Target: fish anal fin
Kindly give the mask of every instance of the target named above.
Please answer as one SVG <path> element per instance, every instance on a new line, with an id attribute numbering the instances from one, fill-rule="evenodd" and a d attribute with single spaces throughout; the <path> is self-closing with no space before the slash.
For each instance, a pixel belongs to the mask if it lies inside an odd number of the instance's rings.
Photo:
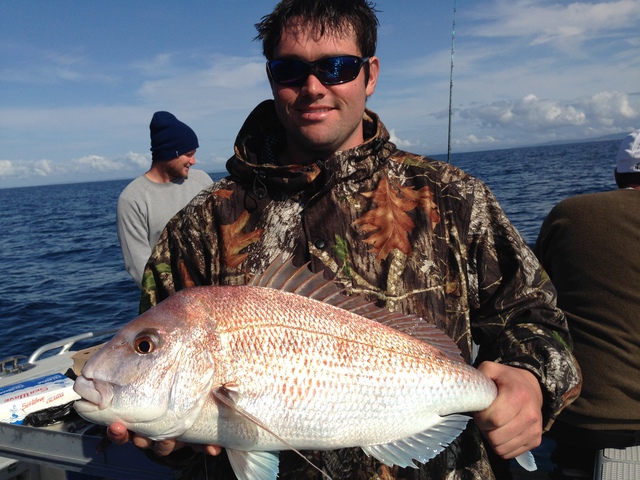
<path id="1" fill-rule="evenodd" d="M 401 467 L 409 467 L 418 468 L 414 461 L 415 460 L 421 463 L 426 463 L 447 447 L 452 441 L 456 439 L 465 428 L 470 418 L 469 416 L 455 414 L 444 417 L 440 417 L 434 425 L 425 431 L 412 436 L 385 444 L 364 446 L 363 450 L 367 455 L 372 456 L 387 466 L 397 465 Z"/>
<path id="2" fill-rule="evenodd" d="M 227 448 L 226 452 L 233 470 L 238 480 L 275 480 L 278 474 L 279 464 L 278 452 L 246 451 L 241 451 Z"/>

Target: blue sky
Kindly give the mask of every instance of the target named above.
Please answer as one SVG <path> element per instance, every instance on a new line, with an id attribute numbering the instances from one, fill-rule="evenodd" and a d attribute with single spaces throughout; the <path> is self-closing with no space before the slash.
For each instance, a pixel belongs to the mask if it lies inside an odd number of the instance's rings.
<path id="1" fill-rule="evenodd" d="M 145 172 L 150 164 L 148 124 L 154 111 L 169 110 L 192 127 L 199 136 L 198 167 L 209 172 L 223 171 L 238 129 L 254 105 L 270 96 L 260 44 L 256 42 L 254 24 L 277 3 L 269 0 L 191 0 L 187 2 L 165 1 L 10 0 L 3 2 L 0 23 L 0 188 L 135 177 Z M 627 132 L 640 127 L 640 0 L 578 2 L 537 0 L 457 0 L 453 85 L 452 153 L 514 147 L 563 140 L 571 141 Z M 378 48 L 382 68 L 377 89 L 368 106 L 379 114 L 399 147 L 422 154 L 439 154 L 447 152 L 450 65 L 454 0 L 378 0 L 380 26 Z"/>

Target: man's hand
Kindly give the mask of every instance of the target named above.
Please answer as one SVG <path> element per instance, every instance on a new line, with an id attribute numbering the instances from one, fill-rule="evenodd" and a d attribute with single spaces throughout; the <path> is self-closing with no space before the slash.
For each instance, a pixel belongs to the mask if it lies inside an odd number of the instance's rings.
<path id="1" fill-rule="evenodd" d="M 114 422 L 107 429 L 107 435 L 112 442 L 118 445 L 122 445 L 131 440 L 135 446 L 144 449 L 153 449 L 156 454 L 160 456 L 166 456 L 174 451 L 188 445 L 174 439 L 168 439 L 156 442 L 128 431 L 126 427 L 122 423 Z M 195 450 L 202 451 L 213 456 L 221 454 L 222 449 L 220 446 L 212 445 L 203 445 L 187 444 Z"/>
<path id="2" fill-rule="evenodd" d="M 484 362 L 477 368 L 496 383 L 498 390 L 498 396 L 487 409 L 474 415 L 474 420 L 497 454 L 504 459 L 510 459 L 522 454 L 540 445 L 542 438 L 542 405 L 543 401 L 541 388 L 535 376 L 526 370 L 492 362 Z"/>

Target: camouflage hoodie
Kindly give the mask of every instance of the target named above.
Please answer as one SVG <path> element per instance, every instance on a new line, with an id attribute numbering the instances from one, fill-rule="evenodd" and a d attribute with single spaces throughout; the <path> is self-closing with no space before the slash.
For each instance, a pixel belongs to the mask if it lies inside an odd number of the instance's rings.
<path id="1" fill-rule="evenodd" d="M 264 101 L 250 114 L 237 137 L 234 156 L 226 162 L 230 175 L 206 189 L 167 225 L 148 263 L 144 276 L 141 310 L 145 310 L 181 288 L 211 284 L 244 285 L 250 275 L 263 271 L 282 251 L 293 255 L 295 264 L 310 262 L 313 271 L 325 270 L 325 275 L 345 286 L 347 292 L 364 294 L 393 310 L 416 313 L 445 330 L 458 345 L 467 362 L 472 358 L 472 341 L 480 346 L 477 361 L 492 360 L 529 370 L 540 380 L 544 397 L 544 422 L 548 428 L 561 409 L 579 394 L 580 372 L 569 348 L 571 342 L 563 314 L 555 306 L 555 292 L 547 276 L 542 274 L 537 260 L 507 217 L 486 185 L 451 165 L 396 149 L 380 119 L 371 111 L 364 112 L 365 143 L 308 166 L 278 165 L 275 159 L 284 142 L 284 133 L 276 117 L 273 101 Z M 357 449 L 309 454 L 333 479 L 380 478 L 389 479 L 446 478 L 487 480 L 495 477 L 479 430 L 471 421 L 464 433 L 443 452 L 419 470 L 387 468 Z M 282 452 L 280 478 L 291 479 L 320 477 L 293 453 Z M 224 479 L 226 469 L 221 464 L 216 470 Z M 222 455 L 217 463 L 226 463 Z"/>

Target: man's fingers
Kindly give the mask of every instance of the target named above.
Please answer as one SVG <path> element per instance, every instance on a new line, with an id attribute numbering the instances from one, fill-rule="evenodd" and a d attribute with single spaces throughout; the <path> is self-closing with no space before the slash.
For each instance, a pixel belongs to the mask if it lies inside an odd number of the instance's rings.
<path id="1" fill-rule="evenodd" d="M 160 456 L 166 456 L 173 452 L 173 451 L 179 449 L 185 445 L 181 442 L 177 442 L 171 438 L 166 440 L 158 441 L 153 444 L 153 449 L 156 454 Z"/>
<path id="2" fill-rule="evenodd" d="M 218 455 L 222 452 L 222 447 L 215 445 L 204 445 L 203 448 L 204 452 L 209 455 L 214 456 Z"/>
<path id="3" fill-rule="evenodd" d="M 107 436 L 114 444 L 118 445 L 122 445 L 126 443 L 130 440 L 130 436 L 128 430 L 123 424 L 115 423 L 110 425 L 107 429 Z"/>
<path id="4" fill-rule="evenodd" d="M 151 440 L 147 438 L 139 436 L 134 434 L 133 439 L 133 444 L 138 447 L 144 449 L 150 448 L 154 446 L 154 441 Z"/>
<path id="5" fill-rule="evenodd" d="M 157 442 L 145 437 L 133 433 L 128 431 L 124 424 L 119 422 L 115 422 L 107 427 L 107 436 L 115 445 L 122 445 L 131 440 L 136 447 L 143 449 L 152 449 L 158 456 L 166 456 L 170 454 L 174 451 L 182 448 L 188 444 L 174 439 L 169 439 Z M 209 455 L 215 456 L 221 454 L 222 447 L 215 445 L 191 445 L 191 447 L 197 450 L 202 451 Z"/>

